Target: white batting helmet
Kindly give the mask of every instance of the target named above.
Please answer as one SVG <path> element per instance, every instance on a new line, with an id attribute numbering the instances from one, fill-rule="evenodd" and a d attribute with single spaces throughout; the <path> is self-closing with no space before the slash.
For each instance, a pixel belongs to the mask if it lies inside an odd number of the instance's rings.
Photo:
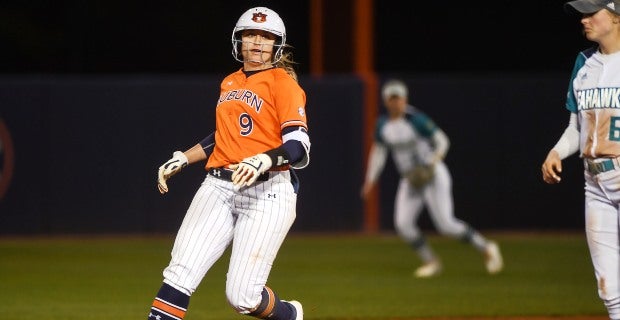
<path id="1" fill-rule="evenodd" d="M 239 52 L 241 41 L 240 31 L 251 29 L 252 30 L 264 30 L 277 36 L 276 42 L 274 45 L 277 49 L 272 59 L 274 63 L 281 59 L 286 41 L 286 32 L 284 22 L 275 11 L 265 7 L 256 7 L 248 10 L 239 18 L 233 30 L 231 39 L 233 48 L 232 53 L 233 57 L 240 62 L 244 62 Z"/>

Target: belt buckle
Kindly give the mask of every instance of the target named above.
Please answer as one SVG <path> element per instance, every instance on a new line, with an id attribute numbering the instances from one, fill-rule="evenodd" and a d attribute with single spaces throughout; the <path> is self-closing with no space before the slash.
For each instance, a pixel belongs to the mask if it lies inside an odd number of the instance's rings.
<path id="1" fill-rule="evenodd" d="M 604 162 L 596 162 L 598 163 L 594 163 L 595 167 L 595 170 L 596 174 L 599 174 L 606 171 L 605 170 Z"/>
<path id="2" fill-rule="evenodd" d="M 586 165 L 587 169 L 591 174 L 596 175 L 600 173 L 601 172 L 599 163 L 592 161 L 594 160 L 586 159 Z"/>
<path id="3" fill-rule="evenodd" d="M 599 162 L 595 162 L 591 160 L 587 160 L 587 167 L 589 172 L 595 175 L 609 171 L 614 170 L 615 170 L 620 167 L 620 166 L 617 165 L 616 159 L 606 159 L 604 160 Z"/>

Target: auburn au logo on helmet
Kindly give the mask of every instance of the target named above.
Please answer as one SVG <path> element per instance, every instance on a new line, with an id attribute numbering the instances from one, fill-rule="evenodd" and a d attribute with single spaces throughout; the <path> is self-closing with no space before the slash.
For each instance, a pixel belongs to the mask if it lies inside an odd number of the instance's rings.
<path id="1" fill-rule="evenodd" d="M 261 12 L 258 12 L 253 14 L 252 21 L 256 22 L 257 23 L 262 23 L 266 21 L 266 19 L 267 15 Z"/>

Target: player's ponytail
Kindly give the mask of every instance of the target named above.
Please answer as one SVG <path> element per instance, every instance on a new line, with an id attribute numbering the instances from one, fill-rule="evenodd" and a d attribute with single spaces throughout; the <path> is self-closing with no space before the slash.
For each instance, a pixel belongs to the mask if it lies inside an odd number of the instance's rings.
<path id="1" fill-rule="evenodd" d="M 283 68 L 295 81 L 299 81 L 295 70 L 294 69 L 293 65 L 297 63 L 292 59 L 292 52 L 288 50 L 284 51 L 280 59 L 275 63 L 276 67 Z M 290 48 L 290 45 L 285 45 L 286 49 Z"/>

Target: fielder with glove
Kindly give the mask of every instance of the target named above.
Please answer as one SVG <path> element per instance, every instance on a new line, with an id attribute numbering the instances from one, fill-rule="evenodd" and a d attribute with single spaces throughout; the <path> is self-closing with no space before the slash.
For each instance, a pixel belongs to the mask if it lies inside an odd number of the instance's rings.
<path id="1" fill-rule="evenodd" d="M 503 269 L 503 259 L 496 243 L 487 239 L 466 223 L 458 219 L 454 215 L 450 173 L 443 160 L 449 148 L 449 140 L 445 133 L 424 113 L 408 104 L 408 89 L 402 81 L 392 80 L 385 83 L 382 89 L 382 97 L 387 113 L 377 120 L 374 140 L 368 160 L 365 180 L 361 193 L 363 198 L 367 197 L 376 183 L 384 167 L 389 151 L 401 176 L 395 201 L 394 224 L 398 235 L 415 249 L 423 264 L 413 273 L 417 277 L 430 277 L 440 274 L 442 267 L 441 261 L 426 241 L 422 232 L 416 224 L 424 205 L 437 229 L 442 234 L 467 241 L 483 255 L 487 272 L 494 275 Z"/>
<path id="2" fill-rule="evenodd" d="M 189 299 L 213 264 L 232 246 L 225 292 L 228 303 L 239 314 L 262 319 L 279 320 L 303 320 L 303 309 L 300 302 L 293 300 L 281 300 L 273 289 L 267 286 L 268 277 L 280 247 L 296 217 L 296 204 L 299 182 L 294 170 L 305 168 L 309 164 L 310 141 L 305 110 L 306 98 L 304 90 L 299 86 L 288 49 L 284 24 L 278 14 L 263 6 L 248 10 L 240 17 L 232 32 L 232 56 L 244 65 L 223 79 L 220 85 L 220 96 L 215 107 L 215 131 L 186 152 L 174 151 L 172 158 L 159 167 L 157 187 L 162 194 L 169 192 L 169 179 L 193 163 L 203 162 L 207 173 L 188 208 L 175 240 L 170 262 L 163 272 L 163 283 L 149 311 L 148 319 L 177 320 L 184 318 L 189 304 Z"/>

